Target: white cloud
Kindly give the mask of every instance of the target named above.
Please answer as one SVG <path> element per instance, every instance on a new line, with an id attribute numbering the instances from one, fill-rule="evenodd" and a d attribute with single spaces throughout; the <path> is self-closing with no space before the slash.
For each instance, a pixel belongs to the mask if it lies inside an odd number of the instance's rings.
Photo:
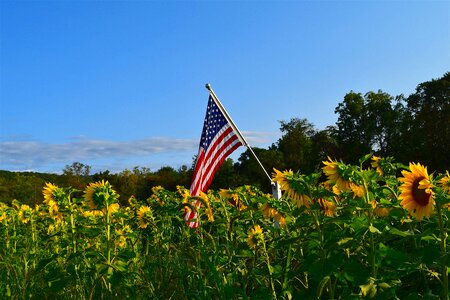
<path id="1" fill-rule="evenodd" d="M 199 139 L 179 139 L 167 137 L 151 137 L 143 139 L 128 141 L 116 141 L 82 138 L 77 138 L 65 143 L 50 143 L 33 140 L 21 140 L 0 141 L 0 169 L 9 170 L 27 170 L 50 171 L 61 170 L 63 166 L 76 161 L 93 163 L 95 169 L 108 162 L 108 165 L 115 164 L 126 165 L 128 161 L 136 160 L 139 157 L 151 157 L 151 165 L 178 165 L 192 163 L 189 159 L 197 153 Z M 262 132 L 244 131 L 243 134 L 251 146 L 262 146 L 264 147 L 274 141 L 276 134 L 268 132 Z M 183 156 L 187 158 L 185 162 L 162 161 L 170 156 L 171 153 L 179 158 Z"/>

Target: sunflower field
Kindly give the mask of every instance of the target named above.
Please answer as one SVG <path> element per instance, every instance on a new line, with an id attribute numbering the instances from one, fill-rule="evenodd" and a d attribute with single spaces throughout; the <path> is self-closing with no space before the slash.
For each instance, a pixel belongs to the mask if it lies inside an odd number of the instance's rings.
<path id="1" fill-rule="evenodd" d="M 11 205 L 0 204 L 0 294 L 2 299 L 296 299 L 448 299 L 450 260 L 448 230 L 450 211 L 450 174 L 432 174 L 421 163 L 411 163 L 407 166 L 396 163 L 392 159 L 368 155 L 360 159 L 360 165 L 350 165 L 330 159 L 324 161 L 322 171 L 311 174 L 274 170 L 273 179 L 281 188 L 284 197 L 278 200 L 252 186 L 243 186 L 236 189 L 213 191 L 193 197 L 185 187 L 178 187 L 177 192 L 155 187 L 149 199 L 129 198 L 127 205 L 119 205 L 119 196 L 107 181 L 92 182 L 82 191 L 47 183 L 43 190 L 44 203 L 31 207 L 14 200 Z M 192 209 L 192 200 L 200 200 L 199 227 L 192 230 L 183 219 L 183 213 Z"/>

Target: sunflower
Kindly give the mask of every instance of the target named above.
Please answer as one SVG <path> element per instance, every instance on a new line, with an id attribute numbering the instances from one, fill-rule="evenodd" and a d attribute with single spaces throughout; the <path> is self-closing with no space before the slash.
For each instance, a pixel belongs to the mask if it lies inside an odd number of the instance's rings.
<path id="1" fill-rule="evenodd" d="M 126 245 L 126 235 L 125 237 L 126 231 L 125 233 L 125 228 L 121 228 L 123 229 L 115 229 L 115 233 L 117 237 L 114 241 L 115 244 L 120 248 L 124 248 Z"/>
<path id="2" fill-rule="evenodd" d="M 274 208 L 269 206 L 267 202 L 260 207 L 260 209 L 264 217 L 267 218 L 272 218 L 277 221 L 280 226 L 284 227 L 286 224 L 285 217 Z"/>
<path id="3" fill-rule="evenodd" d="M 365 189 L 364 186 L 362 186 L 355 184 L 351 182 L 350 183 L 350 189 L 352 190 L 353 194 L 353 198 L 361 198 L 363 197 L 365 193 Z"/>
<path id="4" fill-rule="evenodd" d="M 137 212 L 137 216 L 139 221 L 139 227 L 144 229 L 145 228 L 146 228 L 153 217 L 152 212 L 150 207 L 146 206 L 141 206 Z"/>
<path id="5" fill-rule="evenodd" d="M 377 201 L 376 200 L 372 200 L 371 204 L 373 209 L 373 214 L 378 217 L 385 217 L 389 215 L 391 209 L 389 208 L 382 207 L 378 207 Z"/>
<path id="6" fill-rule="evenodd" d="M 259 242 L 263 241 L 263 233 L 261 228 L 259 225 L 255 225 L 254 227 L 249 230 L 248 235 L 247 242 L 250 248 L 256 248 L 256 247 L 259 243 Z"/>
<path id="7" fill-rule="evenodd" d="M 333 161 L 329 156 L 328 159 L 330 161 L 323 161 L 324 166 L 325 165 L 322 169 L 325 174 L 328 178 L 329 181 L 334 182 L 340 191 L 344 191 L 348 190 L 350 186 L 350 182 L 346 179 L 343 176 L 343 172 L 342 172 L 345 167 L 346 166 L 342 163 L 335 161 Z"/>
<path id="8" fill-rule="evenodd" d="M 450 193 L 450 176 L 449 171 L 446 171 L 446 175 L 439 180 L 438 183 L 439 185 L 445 192 Z"/>
<path id="9" fill-rule="evenodd" d="M 8 207 L 3 203 L 0 203 L 0 222 L 2 222 L 5 218 L 6 220 L 6 211 Z"/>
<path id="10" fill-rule="evenodd" d="M 320 206 L 320 209 L 326 216 L 333 217 L 337 214 L 335 213 L 336 205 L 331 201 L 330 201 L 319 197 L 318 202 Z"/>
<path id="11" fill-rule="evenodd" d="M 176 187 L 179 194 L 182 198 L 182 203 L 187 203 L 189 202 L 190 192 L 189 190 L 182 186 L 177 185 L 177 187 Z"/>
<path id="12" fill-rule="evenodd" d="M 257 194 L 252 190 L 255 188 L 249 185 L 245 185 L 245 189 L 247 193 L 251 196 L 255 196 Z"/>
<path id="13" fill-rule="evenodd" d="M 114 240 L 115 245 L 119 247 L 120 248 L 124 248 L 126 245 L 126 237 L 122 235 L 118 235 L 118 238 Z"/>
<path id="14" fill-rule="evenodd" d="M 428 176 L 427 168 L 418 163 L 409 163 L 410 172 L 403 170 L 402 173 L 403 177 L 399 178 L 399 181 L 403 182 L 400 187 L 401 193 L 399 197 L 402 200 L 400 204 L 409 211 L 409 213 L 415 217 L 420 221 L 424 217 L 430 217 L 433 213 L 435 203 L 432 188 L 433 187 Z"/>
<path id="15" fill-rule="evenodd" d="M 238 193 L 231 192 L 230 190 L 225 189 L 221 189 L 219 193 L 219 196 L 222 198 L 227 199 L 229 204 L 234 207 L 238 208 L 239 212 L 240 211 L 246 210 L 247 206 L 245 206 L 239 198 L 239 197 Z"/>
<path id="16" fill-rule="evenodd" d="M 298 207 L 304 206 L 309 207 L 312 201 L 310 197 L 305 194 L 301 194 L 291 187 L 290 180 L 294 175 L 292 170 L 282 172 L 274 168 L 275 173 L 273 173 L 273 181 L 278 182 L 281 190 L 286 192 L 285 195 L 288 198 L 292 199 L 297 206 Z"/>
<path id="17" fill-rule="evenodd" d="M 390 214 L 390 210 L 392 210 L 389 208 L 378 207 L 374 208 L 373 212 L 375 216 L 380 217 L 386 217 Z"/>
<path id="18" fill-rule="evenodd" d="M 381 158 L 381 157 L 373 155 L 371 159 L 372 160 L 371 164 L 372 168 L 375 168 L 377 173 L 382 176 L 383 176 L 383 171 L 380 166 L 379 162 Z"/>
<path id="19" fill-rule="evenodd" d="M 44 202 L 49 208 L 49 212 L 51 216 L 55 216 L 58 213 L 59 209 L 58 202 L 55 196 L 57 194 L 61 194 L 61 189 L 57 186 L 51 183 L 46 183 L 45 187 L 43 189 Z"/>
<path id="20" fill-rule="evenodd" d="M 156 186 L 152 187 L 152 194 L 151 198 L 156 200 L 160 205 L 160 206 L 164 206 L 165 204 L 165 200 L 164 202 L 165 195 L 163 194 L 161 195 L 162 192 L 164 192 L 164 188 L 161 186 Z M 177 187 L 178 189 L 178 186 Z"/>
<path id="21" fill-rule="evenodd" d="M 44 203 L 49 204 L 49 202 L 53 201 L 56 202 L 56 200 L 54 196 L 54 192 L 59 188 L 57 186 L 51 183 L 46 183 L 45 187 L 43 189 Z"/>
<path id="22" fill-rule="evenodd" d="M 205 205 L 206 203 L 206 208 L 205 213 L 207 216 L 209 221 L 213 222 L 214 221 L 214 217 L 212 209 L 210 205 L 210 201 L 208 197 L 208 195 L 203 192 L 200 192 L 199 197 L 201 197 L 204 201 Z"/>
<path id="23" fill-rule="evenodd" d="M 290 187 L 290 183 L 289 181 L 286 176 L 291 177 L 293 176 L 293 171 L 291 170 L 282 172 L 274 168 L 272 169 L 276 172 L 272 174 L 273 180 L 279 183 L 280 187 L 280 189 L 285 190 Z"/>
<path id="24" fill-rule="evenodd" d="M 94 183 L 90 183 L 86 188 L 84 192 L 84 198 L 86 203 L 89 208 L 95 210 L 95 209 L 104 208 L 107 200 L 109 205 L 110 205 L 117 201 L 118 195 L 112 188 L 108 181 L 103 180 Z"/>
<path id="25" fill-rule="evenodd" d="M 276 213 L 277 212 L 274 208 L 270 207 L 268 203 L 264 203 L 260 208 L 264 217 L 268 218 L 272 218 Z"/>
<path id="26" fill-rule="evenodd" d="M 119 203 L 114 203 L 108 206 L 108 210 L 109 214 L 117 213 L 118 212 L 120 207 Z"/>
<path id="27" fill-rule="evenodd" d="M 93 183 L 90 183 L 84 192 L 84 198 L 87 203 L 87 206 L 91 209 L 96 209 L 98 205 L 99 204 L 95 203 L 94 196 L 96 189 L 101 187 L 105 184 L 104 180 Z"/>
<path id="28" fill-rule="evenodd" d="M 130 207 L 135 208 L 137 206 L 138 202 L 134 195 L 131 195 L 128 199 L 129 208 Z"/>
<path id="29" fill-rule="evenodd" d="M 82 211 L 82 214 L 85 218 L 89 218 L 94 220 L 95 218 L 100 216 L 104 216 L 104 215 L 103 211 L 99 210 L 85 210 L 87 211 Z"/>
<path id="30" fill-rule="evenodd" d="M 26 205 L 21 205 L 18 215 L 18 217 L 21 222 L 25 224 L 29 222 L 31 218 L 32 210 L 30 206 Z"/>

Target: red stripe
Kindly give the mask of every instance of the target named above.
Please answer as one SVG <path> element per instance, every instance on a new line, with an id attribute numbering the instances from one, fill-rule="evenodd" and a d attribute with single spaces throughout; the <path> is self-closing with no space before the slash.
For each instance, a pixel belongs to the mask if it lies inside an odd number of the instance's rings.
<path id="1" fill-rule="evenodd" d="M 205 162 L 212 161 L 214 160 L 210 160 L 210 156 L 215 152 L 220 154 L 223 150 L 225 148 L 224 145 L 228 145 L 233 141 L 237 139 L 237 136 L 232 132 L 231 128 L 228 128 L 224 133 L 220 135 L 213 145 L 210 145 L 205 155 Z M 226 140 L 225 144 L 223 141 Z"/>
<path id="2" fill-rule="evenodd" d="M 226 143 L 221 145 L 214 158 L 215 159 L 223 150 L 225 148 L 224 145 L 228 146 L 231 142 L 237 138 L 233 131 L 231 127 L 229 127 L 215 140 L 213 144 L 211 144 L 206 153 L 202 151 L 202 154 L 206 154 L 204 156 L 197 160 L 194 173 L 194 178 L 192 182 L 194 186 L 191 185 L 191 195 L 197 195 L 201 191 L 205 191 L 207 187 L 202 183 L 205 178 L 205 173 L 209 168 L 211 164 L 215 160 L 210 160 L 210 156 L 214 153 L 219 144 L 227 137 L 230 136 Z"/>
<path id="3" fill-rule="evenodd" d="M 206 152 L 202 146 L 200 149 L 194 169 L 194 173 L 190 191 L 191 195 L 196 196 L 202 191 L 204 192 L 209 186 L 213 179 L 216 171 L 222 164 L 225 159 L 237 148 L 243 144 L 239 141 L 233 145 L 232 145 L 238 138 L 232 128 L 229 127 L 219 135 L 214 137 L 213 142 L 208 148 Z M 190 228 L 196 228 L 199 226 L 199 222 L 194 218 L 198 217 L 197 210 L 201 206 L 201 202 L 198 199 L 192 202 L 193 208 L 190 212 L 184 214 L 184 218 Z M 227 149 L 231 144 L 231 148 Z M 189 221 L 194 219 L 194 221 Z"/>
<path id="4" fill-rule="evenodd" d="M 213 169 L 208 172 L 212 172 L 212 174 L 209 178 L 206 183 L 203 184 L 202 190 L 206 190 L 209 186 L 213 179 L 214 175 L 214 174 L 219 167 L 220 167 L 223 162 L 228 156 L 230 154 L 240 146 L 242 145 L 241 142 L 239 142 L 232 146 L 218 161 L 218 162 L 213 168 Z"/>
<path id="5" fill-rule="evenodd" d="M 203 148 L 201 148 L 200 154 L 197 159 L 197 162 L 196 162 L 194 174 L 190 190 L 191 195 L 198 195 L 198 189 L 201 182 L 204 161 L 205 153 Z"/>
<path id="6" fill-rule="evenodd" d="M 202 163 L 205 153 L 204 149 L 202 146 L 199 150 L 194 171 L 194 174 L 198 174 L 197 173 Z"/>
<path id="7" fill-rule="evenodd" d="M 214 149 L 207 149 L 210 150 L 206 153 L 205 158 L 205 165 L 203 166 L 202 181 L 202 183 L 205 179 L 208 180 L 208 177 L 213 177 L 215 170 L 211 171 L 211 166 L 214 166 L 217 162 L 218 158 L 224 155 L 224 151 L 225 152 L 227 147 L 235 141 L 237 140 L 237 136 L 235 135 L 231 135 L 224 143 L 222 139 L 222 143 L 216 146 L 220 148 Z M 204 192 L 207 188 L 203 182 L 200 189 Z M 218 164 L 220 165 L 222 161 Z M 232 152 L 228 152 L 228 154 Z"/>

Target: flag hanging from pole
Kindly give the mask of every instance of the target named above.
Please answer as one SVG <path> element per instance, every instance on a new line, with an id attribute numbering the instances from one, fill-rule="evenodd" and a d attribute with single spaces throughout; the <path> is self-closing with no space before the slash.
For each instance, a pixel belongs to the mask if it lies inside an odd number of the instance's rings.
<path id="1" fill-rule="evenodd" d="M 235 150 L 245 142 L 241 140 L 240 135 L 231 120 L 229 120 L 216 103 L 211 94 L 209 99 L 197 157 L 190 189 L 191 196 L 198 196 L 201 192 L 205 192 L 209 186 L 213 178 L 216 171 L 227 157 Z M 193 204 L 194 210 L 188 210 L 184 215 L 184 220 L 187 221 L 189 226 L 193 228 L 197 228 L 199 224 L 197 220 L 198 215 L 197 210 L 201 205 L 200 201 L 196 200 Z"/>

